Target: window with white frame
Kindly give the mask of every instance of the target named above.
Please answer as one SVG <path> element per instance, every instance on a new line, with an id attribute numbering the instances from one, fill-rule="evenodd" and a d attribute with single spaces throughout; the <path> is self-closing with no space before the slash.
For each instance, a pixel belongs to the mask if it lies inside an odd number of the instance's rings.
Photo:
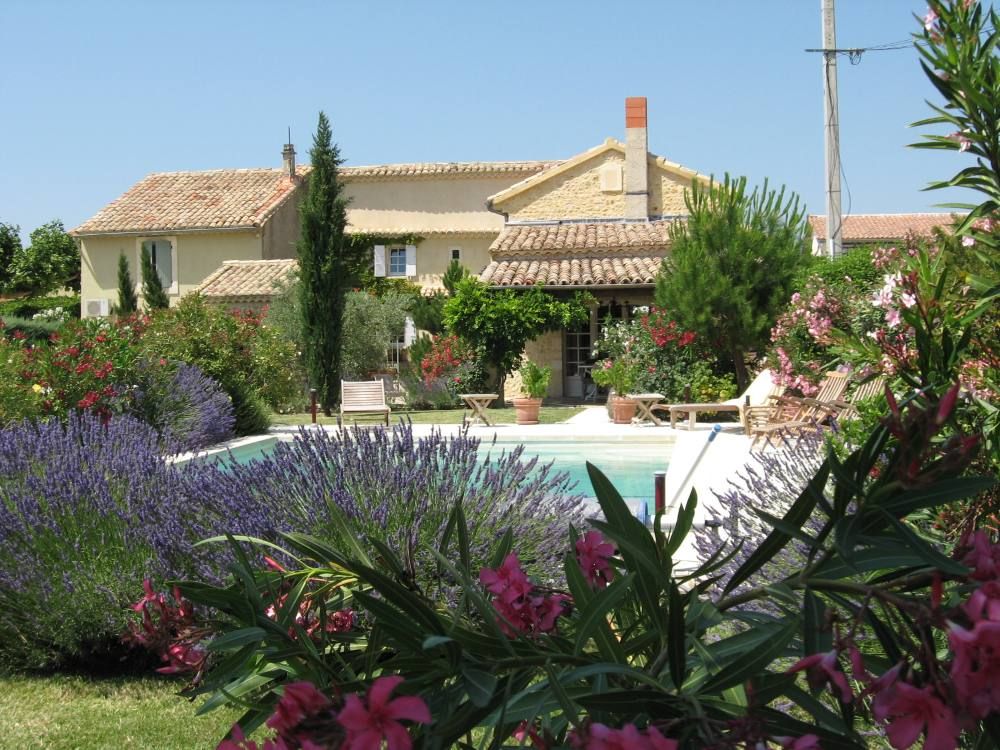
<path id="1" fill-rule="evenodd" d="M 171 292 L 174 284 L 175 268 L 174 248 L 171 240 L 162 238 L 142 240 L 141 248 L 149 252 L 153 264 L 156 269 L 162 285 L 167 292 Z"/>
<path id="2" fill-rule="evenodd" d="M 389 253 L 388 276 L 397 276 L 401 277 L 407 275 L 407 267 L 406 248 L 402 247 L 389 248 Z"/>

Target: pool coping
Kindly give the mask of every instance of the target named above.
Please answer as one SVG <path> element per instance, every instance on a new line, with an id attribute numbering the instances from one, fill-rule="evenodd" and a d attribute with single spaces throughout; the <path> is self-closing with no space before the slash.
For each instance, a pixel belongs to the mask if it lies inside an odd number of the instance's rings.
<path id="1" fill-rule="evenodd" d="M 176 454 L 166 457 L 166 463 L 176 465 L 183 465 L 195 459 L 206 458 L 252 446 L 262 447 L 266 444 L 271 445 L 275 444 L 282 438 L 273 434 L 262 434 L 236 438 L 201 450 Z"/>

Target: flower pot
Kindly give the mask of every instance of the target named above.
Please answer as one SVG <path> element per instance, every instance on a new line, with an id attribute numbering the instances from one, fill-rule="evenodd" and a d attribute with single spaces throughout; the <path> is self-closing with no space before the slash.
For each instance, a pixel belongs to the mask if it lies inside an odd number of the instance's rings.
<path id="1" fill-rule="evenodd" d="M 539 410 L 542 403 L 542 398 L 513 398 L 513 403 L 515 411 L 516 423 L 520 425 L 531 425 L 538 424 L 538 420 Z"/>
<path id="2" fill-rule="evenodd" d="M 635 401 L 631 399 L 615 396 L 612 401 L 613 422 L 616 424 L 630 424 L 636 413 L 637 409 L 637 405 Z"/>

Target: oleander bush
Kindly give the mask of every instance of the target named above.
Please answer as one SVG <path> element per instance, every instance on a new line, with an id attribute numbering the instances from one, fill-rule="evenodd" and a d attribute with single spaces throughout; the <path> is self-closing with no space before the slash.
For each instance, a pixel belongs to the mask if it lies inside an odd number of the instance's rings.
<path id="1" fill-rule="evenodd" d="M 141 348 L 151 356 L 182 361 L 196 366 L 208 376 L 218 381 L 232 400 L 236 418 L 235 433 L 242 435 L 264 432 L 271 421 L 266 407 L 278 409 L 291 402 L 300 401 L 305 382 L 292 344 L 284 340 L 277 331 L 263 325 L 262 316 L 252 312 L 232 313 L 208 303 L 197 294 L 188 294 L 174 307 L 150 316 L 148 326 L 141 339 Z"/>

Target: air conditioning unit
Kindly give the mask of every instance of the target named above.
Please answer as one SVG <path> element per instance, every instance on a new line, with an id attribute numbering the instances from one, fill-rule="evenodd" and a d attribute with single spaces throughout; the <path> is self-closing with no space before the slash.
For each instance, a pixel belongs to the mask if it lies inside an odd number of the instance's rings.
<path id="1" fill-rule="evenodd" d="M 108 316 L 110 311 L 110 304 L 107 298 L 89 299 L 85 301 L 85 313 L 86 317 Z"/>
<path id="2" fill-rule="evenodd" d="M 616 163 L 609 163 L 602 166 L 599 171 L 600 179 L 600 191 L 608 193 L 620 193 L 623 188 L 623 177 L 621 164 Z"/>

